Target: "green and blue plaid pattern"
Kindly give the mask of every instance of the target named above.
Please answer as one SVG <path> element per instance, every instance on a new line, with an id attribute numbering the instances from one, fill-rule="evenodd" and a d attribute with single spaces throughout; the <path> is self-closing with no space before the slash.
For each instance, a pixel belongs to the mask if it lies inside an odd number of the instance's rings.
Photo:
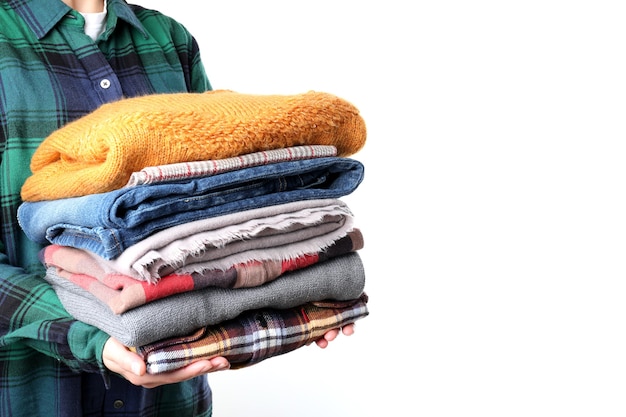
<path id="1" fill-rule="evenodd" d="M 130 5 L 121 0 L 108 0 L 106 30 L 95 43 L 83 31 L 84 18 L 59 0 L 0 0 L 0 414 L 4 417 L 23 416 L 83 416 L 82 404 L 87 407 L 83 393 L 85 376 L 76 371 L 104 373 L 97 379 L 100 383 L 108 378 L 102 364 L 102 348 L 108 336 L 93 327 L 74 320 L 62 306 L 53 290 L 42 278 L 45 273 L 37 255 L 41 247 L 29 241 L 20 230 L 16 217 L 22 183 L 30 174 L 29 163 L 33 152 L 45 137 L 65 124 L 92 111 L 105 102 L 144 94 L 189 91 L 199 92 L 211 89 L 200 59 L 199 48 L 194 39 L 183 26 L 157 12 Z M 134 415 L 158 415 L 159 410 L 176 410 L 181 415 L 210 415 L 211 407 L 205 390 L 200 396 L 197 381 L 151 391 L 150 395 L 158 397 L 158 402 L 142 407 L 150 413 L 138 411 L 147 391 L 129 384 L 128 390 L 136 390 L 137 410 L 131 411 L 133 404 L 126 404 L 126 411 Z"/>

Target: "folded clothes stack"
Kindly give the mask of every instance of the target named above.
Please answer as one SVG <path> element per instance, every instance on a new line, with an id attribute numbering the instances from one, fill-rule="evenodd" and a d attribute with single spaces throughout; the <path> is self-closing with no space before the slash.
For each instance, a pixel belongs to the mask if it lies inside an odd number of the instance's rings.
<path id="1" fill-rule="evenodd" d="M 143 357 L 151 374 L 174 370 L 202 357 L 225 356 L 235 369 L 295 350 L 321 337 L 325 332 L 368 316 L 365 274 L 359 251 L 363 246 L 363 236 L 350 209 L 340 198 L 353 192 L 363 180 L 364 165 L 350 157 L 364 146 L 366 133 L 364 122 L 355 106 L 331 94 L 315 92 L 293 95 L 252 95 L 223 91 L 152 95 L 112 102 L 58 130 L 44 140 L 31 159 L 32 175 L 21 190 L 23 202 L 18 211 L 18 221 L 29 238 L 45 246 L 39 256 L 47 271 L 46 276 L 69 313 L 116 338 Z"/>

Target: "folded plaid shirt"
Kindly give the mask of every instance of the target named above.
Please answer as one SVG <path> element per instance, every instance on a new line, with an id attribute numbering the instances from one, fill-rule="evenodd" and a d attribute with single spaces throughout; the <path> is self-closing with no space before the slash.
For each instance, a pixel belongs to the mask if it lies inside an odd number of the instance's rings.
<path id="1" fill-rule="evenodd" d="M 331 329 L 342 327 L 365 317 L 369 314 L 367 307 L 368 297 L 364 292 L 358 299 L 344 301 L 328 301 L 312 302 L 290 309 L 268 309 L 250 310 L 233 319 L 214 325 L 202 328 L 189 336 L 165 339 L 151 344 L 130 348 L 143 358 L 147 365 L 147 373 L 156 374 L 177 369 L 200 359 L 222 356 L 230 361 L 232 369 L 238 369 L 258 363 L 266 359 L 293 351 L 318 339 Z"/>

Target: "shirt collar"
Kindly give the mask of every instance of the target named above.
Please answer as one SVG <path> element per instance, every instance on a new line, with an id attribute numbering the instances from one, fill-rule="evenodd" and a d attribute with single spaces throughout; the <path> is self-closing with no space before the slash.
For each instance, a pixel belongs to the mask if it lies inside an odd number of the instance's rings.
<path id="1" fill-rule="evenodd" d="M 39 39 L 43 37 L 72 9 L 60 0 L 9 0 L 8 3 L 24 20 Z M 108 13 L 107 20 L 120 18 L 133 26 L 147 36 L 147 32 L 130 7 L 125 0 L 107 0 L 107 7 Z"/>

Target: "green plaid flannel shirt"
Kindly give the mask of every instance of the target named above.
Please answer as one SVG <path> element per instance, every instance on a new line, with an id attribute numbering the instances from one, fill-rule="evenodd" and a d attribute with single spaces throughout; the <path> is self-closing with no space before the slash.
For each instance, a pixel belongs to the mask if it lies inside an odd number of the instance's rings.
<path id="1" fill-rule="evenodd" d="M 129 416 L 165 415 L 175 410 L 177 415 L 211 415 L 210 391 L 205 381 L 192 381 L 151 390 L 126 385 L 122 379 L 106 372 L 102 362 L 102 349 L 108 336 L 96 328 L 74 320 L 62 306 L 53 290 L 42 278 L 44 271 L 37 258 L 40 248 L 25 237 L 15 218 L 22 184 L 30 174 L 29 161 L 38 144 L 52 131 L 110 101 L 144 94 L 191 91 L 198 92 L 211 90 L 195 40 L 183 26 L 157 12 L 128 4 L 122 0 L 108 0 L 106 30 L 95 43 L 83 31 L 84 18 L 59 0 L 0 0 L 0 415 L 4 417 L 22 416 L 59 416 L 106 415 L 108 395 L 116 392 L 115 387 L 121 386 L 131 399 L 123 406 Z M 109 380 L 109 390 L 101 384 Z M 93 388 L 94 380 L 102 387 Z"/>

